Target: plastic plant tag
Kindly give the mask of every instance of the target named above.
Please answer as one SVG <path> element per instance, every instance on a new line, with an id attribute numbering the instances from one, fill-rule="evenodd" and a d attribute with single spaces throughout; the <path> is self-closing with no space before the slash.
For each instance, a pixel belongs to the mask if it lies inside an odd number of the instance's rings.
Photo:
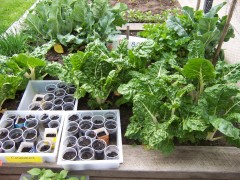
<path id="1" fill-rule="evenodd" d="M 42 157 L 36 156 L 6 156 L 5 158 L 7 163 L 42 163 L 43 161 Z"/>

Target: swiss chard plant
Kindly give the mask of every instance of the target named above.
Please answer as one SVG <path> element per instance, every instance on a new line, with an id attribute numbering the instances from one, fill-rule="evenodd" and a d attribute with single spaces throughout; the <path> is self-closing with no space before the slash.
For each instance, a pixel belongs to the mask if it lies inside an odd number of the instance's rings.
<path id="1" fill-rule="evenodd" d="M 201 11 L 194 11 L 193 8 L 187 7 L 183 7 L 181 14 L 169 17 L 166 23 L 153 25 L 145 25 L 145 31 L 140 33 L 141 36 L 153 39 L 156 42 L 155 47 L 155 59 L 163 59 L 164 62 L 165 56 L 169 57 L 171 55 L 172 59 L 181 67 L 185 64 L 187 59 L 196 58 L 202 58 L 211 59 L 214 54 L 216 46 L 219 42 L 224 25 L 226 22 L 227 16 L 219 17 L 217 13 L 226 3 L 222 3 L 212 8 L 206 15 Z M 234 36 L 232 27 L 230 27 L 224 40 L 225 41 Z"/>
<path id="2" fill-rule="evenodd" d="M 96 0 L 92 1 L 84 0 L 79 1 L 67 0 L 56 0 L 49 2 L 43 1 L 38 3 L 34 11 L 30 13 L 26 19 L 26 22 L 32 30 L 36 31 L 41 37 L 47 40 L 54 40 L 60 43 L 65 46 L 71 45 L 72 47 L 77 46 L 84 45 L 88 43 L 93 41 L 98 38 L 104 41 L 111 39 L 111 36 L 117 34 L 116 26 L 121 26 L 126 23 L 126 22 L 121 15 L 127 8 L 126 4 L 119 3 L 112 7 L 109 5 L 108 0 Z"/>
<path id="3" fill-rule="evenodd" d="M 21 78 L 22 79 L 21 84 L 18 88 L 20 90 L 26 89 L 25 88 L 29 80 L 32 80 L 43 79 L 44 75 L 44 72 L 42 71 L 46 65 L 46 63 L 44 60 L 30 56 L 26 54 L 19 54 L 10 58 L 9 58 L 3 63 L 1 65 L 3 68 L 5 74 L 9 75 L 13 75 Z"/>
<path id="4" fill-rule="evenodd" d="M 0 74 L 0 94 L 1 92 L 0 101 L 0 111 L 2 110 L 2 106 L 4 102 L 8 99 L 14 99 L 15 97 L 16 92 L 22 81 L 21 77 L 16 76 L 12 75 L 4 74 Z"/>
<path id="5" fill-rule="evenodd" d="M 151 54 L 152 50 L 151 50 L 154 45 L 153 41 L 147 41 L 140 44 L 136 47 L 132 49 L 128 50 L 127 47 L 127 41 L 123 41 L 120 45 L 117 50 L 113 51 L 109 51 L 104 43 L 98 39 L 93 42 L 88 44 L 84 53 L 80 51 L 76 53 L 65 59 L 64 64 L 62 65 L 56 63 L 50 64 L 45 68 L 47 72 L 51 75 L 56 76 L 60 79 L 66 82 L 74 84 L 76 88 L 75 97 L 78 98 L 83 97 L 87 94 L 89 94 L 91 99 L 89 102 L 93 106 L 97 106 L 102 108 L 106 105 L 106 101 L 110 94 L 116 91 L 119 85 L 126 82 L 131 79 L 130 73 L 134 70 L 141 71 L 145 71 L 145 69 L 149 63 L 148 58 Z"/>
<path id="6" fill-rule="evenodd" d="M 239 146 L 240 138 L 240 130 L 238 125 L 239 121 L 239 100 L 240 90 L 233 84 L 227 84 L 217 79 L 224 79 L 227 74 L 223 73 L 223 69 L 228 69 L 227 73 L 235 71 L 238 65 L 233 66 L 225 64 L 215 70 L 209 60 L 203 59 L 190 59 L 180 72 L 172 73 L 166 69 L 166 65 L 159 61 L 149 67 L 147 73 L 137 73 L 135 78 L 134 78 L 126 84 L 121 85 L 118 90 L 122 94 L 126 101 L 131 101 L 133 104 L 133 115 L 131 119 L 125 135 L 132 139 L 138 140 L 151 149 L 156 149 L 160 150 L 164 153 L 170 153 L 174 148 L 175 139 L 181 142 L 198 142 L 201 140 L 215 141 L 224 138 L 230 143 Z M 233 78 L 232 82 L 236 83 L 240 76 L 235 73 L 235 82 Z"/>

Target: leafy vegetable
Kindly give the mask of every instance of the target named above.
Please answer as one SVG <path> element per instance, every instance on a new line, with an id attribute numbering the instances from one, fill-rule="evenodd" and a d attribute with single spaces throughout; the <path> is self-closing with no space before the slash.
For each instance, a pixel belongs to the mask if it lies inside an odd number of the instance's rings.
<path id="1" fill-rule="evenodd" d="M 0 110 L 2 110 L 2 106 L 5 101 L 5 100 L 10 99 L 14 99 L 15 97 L 16 92 L 21 82 L 21 78 L 17 76 L 15 76 L 4 74 L 0 74 L 0 89 L 1 93 L 0 100 Z"/>
<path id="2" fill-rule="evenodd" d="M 42 2 L 38 3 L 34 11 L 30 13 L 27 17 L 26 22 L 32 30 L 36 31 L 39 35 L 48 40 L 56 40 L 65 46 L 71 45 L 75 47 L 91 42 L 98 38 L 104 41 L 111 39 L 111 36 L 117 34 L 116 26 L 121 26 L 126 23 L 126 22 L 121 15 L 127 8 L 126 4 L 119 3 L 112 7 L 108 4 L 108 0 L 98 0 L 90 1 L 84 0 L 80 1 L 66 0 L 57 0 L 53 1 L 47 2 Z"/>

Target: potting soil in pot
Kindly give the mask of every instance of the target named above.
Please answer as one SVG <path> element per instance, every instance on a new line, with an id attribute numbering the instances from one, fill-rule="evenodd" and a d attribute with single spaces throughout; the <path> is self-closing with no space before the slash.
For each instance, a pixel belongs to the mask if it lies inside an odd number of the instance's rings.
<path id="1" fill-rule="evenodd" d="M 73 115 L 69 117 L 68 120 L 71 121 L 75 121 L 79 118 L 78 117 L 77 115 Z"/>
<path id="2" fill-rule="evenodd" d="M 65 154 L 64 152 L 63 159 L 68 160 L 74 159 L 73 158 L 77 155 L 73 152 L 66 152 Z"/>
<path id="3" fill-rule="evenodd" d="M 84 152 L 83 154 L 82 152 L 81 158 L 84 159 L 89 159 L 94 155 L 92 153 L 88 152 Z"/>

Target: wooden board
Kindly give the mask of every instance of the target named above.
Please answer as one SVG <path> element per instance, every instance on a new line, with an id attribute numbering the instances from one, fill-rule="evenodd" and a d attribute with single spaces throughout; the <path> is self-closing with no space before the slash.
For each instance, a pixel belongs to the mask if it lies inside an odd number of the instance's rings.
<path id="1" fill-rule="evenodd" d="M 77 171 L 73 171 L 69 174 L 76 175 L 88 175 L 97 178 L 110 178 L 143 179 L 179 178 L 186 179 L 200 179 L 204 178 L 209 179 L 239 179 L 240 175 L 240 150 L 234 147 L 217 147 L 181 146 L 177 147 L 174 153 L 167 157 L 162 155 L 159 151 L 145 150 L 143 146 L 137 146 L 123 145 L 124 157 L 124 162 L 119 169 L 107 170 L 95 170 Z M 20 174 L 34 167 L 40 167 L 49 168 L 57 170 L 61 170 L 61 167 L 56 165 L 55 163 L 46 163 L 44 164 L 4 164 L 0 169 L 0 174 Z"/>
<path id="2" fill-rule="evenodd" d="M 129 26 L 130 29 L 128 30 L 133 31 L 142 31 L 143 29 L 143 25 L 147 23 L 126 23 L 128 24 L 121 26 L 123 27 L 117 27 L 118 30 L 122 30 L 123 31 L 127 30 L 127 26 Z"/>

